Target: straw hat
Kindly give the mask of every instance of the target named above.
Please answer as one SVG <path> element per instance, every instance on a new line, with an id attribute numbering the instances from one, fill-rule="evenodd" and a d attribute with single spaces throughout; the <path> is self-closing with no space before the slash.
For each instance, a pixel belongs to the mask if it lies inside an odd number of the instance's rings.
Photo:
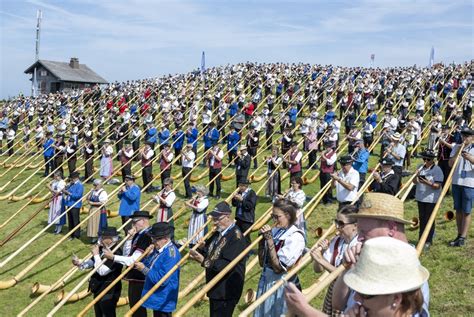
<path id="1" fill-rule="evenodd" d="M 346 285 L 357 292 L 362 294 L 371 295 L 382 295 L 400 293 L 411 291 L 419 288 L 429 279 L 429 273 L 427 269 L 421 265 L 417 256 L 416 249 L 406 243 L 396 239 L 388 237 L 376 237 L 365 242 L 358 261 L 355 266 L 346 273 L 343 278 Z"/>
<path id="2" fill-rule="evenodd" d="M 390 137 L 394 140 L 397 141 L 399 141 L 401 137 L 401 134 L 397 132 L 395 133 Z"/>
<path id="3" fill-rule="evenodd" d="M 358 213 L 354 214 L 350 214 L 351 217 L 356 218 L 369 218 L 385 220 L 390 220 L 405 224 L 411 224 L 411 221 L 405 220 L 404 217 L 404 209 L 403 202 L 399 199 L 391 195 L 383 193 L 368 193 L 364 195 L 363 203 L 362 201 Z"/>

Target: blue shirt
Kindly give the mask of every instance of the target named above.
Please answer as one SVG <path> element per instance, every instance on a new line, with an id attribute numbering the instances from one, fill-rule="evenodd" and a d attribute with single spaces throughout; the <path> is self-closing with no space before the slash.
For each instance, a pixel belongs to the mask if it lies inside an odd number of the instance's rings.
<path id="1" fill-rule="evenodd" d="M 373 113 L 366 118 L 366 122 L 370 124 L 375 128 L 377 124 L 377 117 L 376 113 Z"/>
<path id="2" fill-rule="evenodd" d="M 327 124 L 331 124 L 335 117 L 335 115 L 334 111 L 329 111 L 325 114 L 324 119 L 324 120 Z"/>
<path id="3" fill-rule="evenodd" d="M 369 152 L 365 147 L 364 149 L 360 149 L 356 154 L 356 156 L 353 163 L 353 168 L 359 172 L 360 173 L 367 173 L 368 169 L 368 162 L 370 153 Z"/>
<path id="4" fill-rule="evenodd" d="M 78 208 L 82 207 L 82 198 L 84 190 L 84 187 L 80 181 L 78 181 L 74 183 L 65 188 L 70 194 L 65 196 L 64 201 L 64 205 L 67 207 Z"/>
<path id="5" fill-rule="evenodd" d="M 236 102 L 232 103 L 229 107 L 229 114 L 231 117 L 235 115 L 237 113 L 238 109 L 238 104 L 239 103 Z"/>
<path id="6" fill-rule="evenodd" d="M 179 150 L 180 150 L 183 148 L 184 138 L 184 134 L 182 130 L 178 130 L 173 136 L 172 138 L 173 140 L 173 145 L 174 149 Z"/>
<path id="7" fill-rule="evenodd" d="M 189 133 L 187 131 L 186 134 L 186 139 L 188 144 L 192 144 L 193 145 L 193 149 L 196 149 L 197 147 L 198 142 L 197 141 L 198 135 L 198 131 L 197 129 L 193 127 Z"/>
<path id="8" fill-rule="evenodd" d="M 146 277 L 142 293 L 142 297 L 157 283 L 181 260 L 181 256 L 177 247 L 172 242 L 168 242 L 168 244 L 164 246 L 162 250 L 154 250 L 152 254 L 146 259 L 150 267 Z M 169 313 L 175 311 L 177 305 L 179 286 L 180 267 L 172 273 L 170 277 L 166 279 L 156 291 L 144 302 L 143 307 L 154 310 Z"/>
<path id="9" fill-rule="evenodd" d="M 154 127 L 150 128 L 146 131 L 146 139 L 148 142 L 155 143 L 157 142 L 157 129 Z"/>
<path id="10" fill-rule="evenodd" d="M 230 151 L 237 151 L 237 146 L 240 140 L 240 138 L 239 134 L 235 131 L 233 133 L 229 133 L 228 137 L 227 138 L 227 150 Z"/>
<path id="11" fill-rule="evenodd" d="M 297 115 L 298 111 L 297 108 L 293 108 L 293 107 L 288 111 L 289 117 L 290 115 L 290 120 L 292 121 L 295 126 L 296 123 Z"/>
<path id="12" fill-rule="evenodd" d="M 216 144 L 218 144 L 217 143 L 219 139 L 219 131 L 215 128 L 211 128 L 213 129 L 208 130 L 204 136 L 204 142 L 205 148 L 209 148 Z"/>
<path id="13" fill-rule="evenodd" d="M 169 142 L 170 135 L 170 131 L 169 130 L 165 128 L 164 130 L 159 132 L 158 134 L 159 142 L 160 145 L 168 144 Z"/>
<path id="14" fill-rule="evenodd" d="M 136 211 L 140 209 L 140 195 L 141 197 L 140 189 L 138 185 L 135 184 L 130 187 L 127 187 L 127 190 L 124 192 L 118 192 L 118 198 L 120 199 L 119 214 L 121 216 L 130 216 Z"/>
<path id="15" fill-rule="evenodd" d="M 50 138 L 48 138 L 43 145 L 43 153 L 44 157 L 53 157 L 54 155 L 54 149 L 52 146 L 54 143 L 54 139 Z"/>

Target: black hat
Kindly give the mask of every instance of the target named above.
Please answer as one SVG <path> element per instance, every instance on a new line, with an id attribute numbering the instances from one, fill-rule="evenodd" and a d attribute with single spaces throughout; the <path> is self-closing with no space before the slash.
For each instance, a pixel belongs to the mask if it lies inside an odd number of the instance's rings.
<path id="1" fill-rule="evenodd" d="M 426 150 L 419 153 L 419 156 L 422 158 L 434 159 L 437 156 L 434 151 L 430 150 Z"/>
<path id="2" fill-rule="evenodd" d="M 381 165 L 394 165 L 394 161 L 392 159 L 388 158 L 382 158 L 384 159 L 380 159 L 380 161 L 379 161 Z"/>
<path id="3" fill-rule="evenodd" d="M 125 178 L 126 179 L 135 180 L 135 177 L 132 175 L 125 175 L 124 179 Z"/>
<path id="4" fill-rule="evenodd" d="M 344 155 L 346 156 L 341 156 L 339 160 L 340 163 L 343 164 L 348 164 L 353 162 L 353 160 L 351 156 L 349 155 Z"/>
<path id="5" fill-rule="evenodd" d="M 77 178 L 79 178 L 80 175 L 79 172 L 73 171 L 75 172 L 72 172 L 69 176 L 70 179 Z"/>
<path id="6" fill-rule="evenodd" d="M 169 237 L 171 234 L 172 229 L 171 228 L 170 224 L 167 222 L 158 222 L 154 224 L 153 224 L 151 228 L 146 234 L 153 238 L 158 238 Z"/>
<path id="7" fill-rule="evenodd" d="M 238 184 L 241 185 L 241 184 L 244 185 L 249 185 L 252 183 L 247 179 L 243 179 L 239 181 Z"/>
<path id="8" fill-rule="evenodd" d="M 470 135 L 474 135 L 474 130 L 466 127 L 461 130 L 461 134 Z"/>
<path id="9" fill-rule="evenodd" d="M 334 144 L 334 142 L 328 139 L 324 139 L 323 141 L 323 145 L 326 146 L 333 146 Z"/>
<path id="10" fill-rule="evenodd" d="M 153 143 L 149 141 L 147 141 L 146 140 L 145 145 L 149 145 L 150 147 L 153 146 Z"/>
<path id="11" fill-rule="evenodd" d="M 136 218 L 140 217 L 144 218 L 148 218 L 150 219 L 154 217 L 147 211 L 137 210 L 129 217 L 132 218 Z"/>
<path id="12" fill-rule="evenodd" d="M 119 235 L 118 231 L 117 231 L 116 227 L 108 227 L 101 229 L 101 231 L 99 232 L 99 236 L 105 236 L 114 237 Z"/>
<path id="13" fill-rule="evenodd" d="M 210 213 L 209 215 L 213 217 L 219 217 L 223 215 L 230 215 L 232 212 L 230 207 L 227 202 L 223 201 L 221 203 L 220 201 Z"/>

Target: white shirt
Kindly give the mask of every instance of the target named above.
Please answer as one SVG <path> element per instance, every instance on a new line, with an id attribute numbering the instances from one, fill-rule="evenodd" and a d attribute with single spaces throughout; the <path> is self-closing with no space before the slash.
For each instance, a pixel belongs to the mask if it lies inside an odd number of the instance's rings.
<path id="1" fill-rule="evenodd" d="M 341 177 L 344 182 L 352 184 L 355 188 L 351 191 L 349 191 L 338 182 L 336 180 L 336 197 L 339 202 L 351 202 L 357 199 L 357 194 L 360 177 L 359 174 L 355 169 L 351 167 L 347 175 L 346 175 L 341 171 L 338 172 L 338 176 Z"/>
<path id="2" fill-rule="evenodd" d="M 193 151 L 188 151 L 187 153 L 186 151 L 186 156 L 184 155 L 182 155 L 182 167 L 191 168 L 195 167 L 194 166 L 195 154 Z M 185 158 L 188 157 L 189 159 Z"/>
<path id="3" fill-rule="evenodd" d="M 106 191 L 102 188 L 98 190 L 94 190 L 91 192 L 91 196 L 96 196 L 98 192 L 99 194 L 98 198 L 100 203 L 106 203 L 108 200 L 108 195 Z"/>
<path id="4" fill-rule="evenodd" d="M 472 164 L 461 156 L 458 163 L 455 167 L 455 171 L 453 173 L 452 184 L 474 188 L 474 165 Z M 474 156 L 474 145 L 471 145 L 464 148 L 464 150 Z M 460 145 L 456 144 L 451 151 L 450 157 L 454 157 L 454 156 L 458 149 Z M 463 173 L 466 177 L 461 177 Z"/>
<path id="5" fill-rule="evenodd" d="M 167 195 L 165 199 L 165 203 L 164 203 L 168 209 L 169 208 L 173 206 L 172 205 L 174 202 L 176 198 L 176 195 L 172 189 L 171 191 L 167 192 L 163 192 Z M 154 198 L 157 203 L 160 203 L 160 199 L 158 198 L 161 196 L 161 192 L 160 194 L 155 196 Z"/>
<path id="6" fill-rule="evenodd" d="M 219 149 L 219 150 L 216 155 L 218 159 L 218 160 L 222 161 L 222 160 L 224 156 L 224 155 L 223 151 Z M 209 165 L 212 166 L 214 165 L 215 157 L 213 156 L 211 156 L 210 160 Z"/>
<path id="7" fill-rule="evenodd" d="M 283 233 L 279 239 L 280 241 L 284 240 L 283 246 L 278 250 L 277 255 L 282 267 L 282 268 L 286 270 L 294 265 L 302 255 L 305 248 L 305 240 L 303 232 L 294 225 L 292 225 Z M 274 237 L 279 228 L 272 228 L 272 234 Z"/>

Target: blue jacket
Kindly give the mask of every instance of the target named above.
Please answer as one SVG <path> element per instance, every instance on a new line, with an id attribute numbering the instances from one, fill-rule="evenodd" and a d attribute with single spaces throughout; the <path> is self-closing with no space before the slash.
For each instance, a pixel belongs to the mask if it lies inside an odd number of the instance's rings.
<path id="1" fill-rule="evenodd" d="M 324 119 L 324 120 L 327 124 L 331 124 L 332 122 L 336 116 L 334 112 L 335 111 L 329 111 L 325 114 Z"/>
<path id="2" fill-rule="evenodd" d="M 157 130 L 154 126 L 146 131 L 146 141 L 153 143 L 156 143 L 157 141 Z"/>
<path id="3" fill-rule="evenodd" d="M 174 134 L 172 138 L 173 140 L 173 145 L 174 149 L 179 150 L 180 150 L 183 148 L 184 138 L 184 134 L 182 130 L 178 130 L 175 135 Z"/>
<path id="4" fill-rule="evenodd" d="M 140 189 L 138 185 L 134 184 L 124 192 L 118 192 L 118 198 L 120 199 L 119 214 L 121 216 L 130 216 L 136 211 L 140 209 L 140 195 L 141 197 Z"/>
<path id="5" fill-rule="evenodd" d="M 377 124 L 377 115 L 378 114 L 374 113 L 372 114 L 366 118 L 366 122 L 370 124 L 375 128 Z"/>
<path id="6" fill-rule="evenodd" d="M 235 131 L 233 133 L 229 133 L 229 134 L 227 137 L 227 150 L 230 151 L 237 151 L 237 147 L 240 140 L 240 138 L 239 134 Z"/>
<path id="7" fill-rule="evenodd" d="M 177 247 L 171 242 L 167 245 L 166 245 L 160 254 L 158 250 L 154 250 L 151 255 L 146 258 L 143 262 L 149 269 L 148 273 L 147 273 L 142 293 L 142 297 L 166 274 L 181 260 L 181 256 Z M 143 307 L 154 310 L 164 312 L 173 312 L 176 308 L 178 298 L 179 284 L 180 268 L 178 268 L 144 303 Z"/>
<path id="8" fill-rule="evenodd" d="M 170 135 L 170 131 L 169 130 L 165 128 L 163 131 L 158 132 L 159 144 L 161 145 L 168 144 L 169 142 Z"/>
<path id="9" fill-rule="evenodd" d="M 43 153 L 44 157 L 53 157 L 54 155 L 54 149 L 52 146 L 54 143 L 54 139 L 50 138 L 48 139 L 47 139 L 43 145 Z"/>
<path id="10" fill-rule="evenodd" d="M 233 102 L 229 107 L 229 114 L 231 117 L 235 115 L 237 113 L 238 109 L 238 104 L 237 102 Z"/>
<path id="11" fill-rule="evenodd" d="M 219 138 L 219 132 L 216 128 L 212 128 L 205 133 L 204 138 L 204 142 L 205 148 L 209 148 L 216 144 L 218 142 Z"/>
<path id="12" fill-rule="evenodd" d="M 70 191 L 70 195 L 65 195 L 64 204 L 64 206 L 69 207 L 78 208 L 82 207 L 82 198 L 84 190 L 84 188 L 83 184 L 79 181 L 78 181 L 65 188 L 69 193 Z"/>
<path id="13" fill-rule="evenodd" d="M 356 154 L 355 160 L 354 160 L 353 164 L 353 168 L 359 172 L 360 173 L 367 173 L 368 169 L 369 152 L 368 150 L 364 148 L 363 150 L 359 150 Z"/>
<path id="14" fill-rule="evenodd" d="M 197 141 L 198 135 L 198 131 L 197 129 L 193 127 L 190 132 L 191 133 L 186 132 L 186 138 L 188 145 L 189 143 L 193 144 L 193 149 L 196 149 L 197 147 L 198 142 Z"/>
<path id="15" fill-rule="evenodd" d="M 288 114 L 290 117 L 290 119 L 294 125 L 296 124 L 298 109 L 293 107 L 289 109 Z"/>

